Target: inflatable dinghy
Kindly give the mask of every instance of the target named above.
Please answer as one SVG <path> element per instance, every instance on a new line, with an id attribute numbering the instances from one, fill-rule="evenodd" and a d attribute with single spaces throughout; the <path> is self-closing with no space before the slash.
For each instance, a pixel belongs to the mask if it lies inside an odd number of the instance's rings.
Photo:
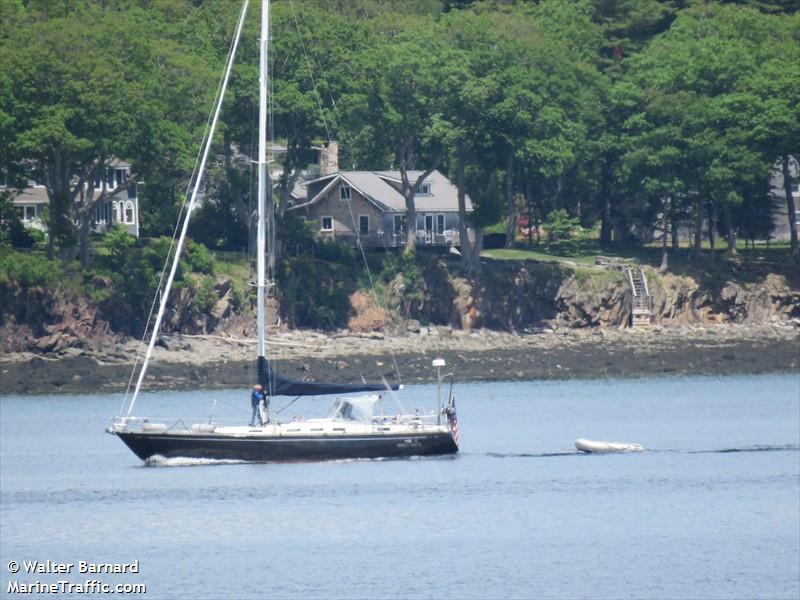
<path id="1" fill-rule="evenodd" d="M 645 451 L 639 443 L 625 443 L 615 442 L 595 441 L 584 439 L 577 439 L 574 444 L 578 451 L 589 453 L 616 453 L 639 452 Z"/>

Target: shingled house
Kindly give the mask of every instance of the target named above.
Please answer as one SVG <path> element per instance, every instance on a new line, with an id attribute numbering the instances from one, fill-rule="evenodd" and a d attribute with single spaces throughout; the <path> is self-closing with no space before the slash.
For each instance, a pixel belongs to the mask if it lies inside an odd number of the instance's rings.
<path id="1" fill-rule="evenodd" d="M 292 196 L 293 203 L 289 210 L 298 211 L 313 225 L 321 238 L 353 244 L 359 239 L 365 248 L 402 248 L 406 242 L 406 209 L 399 171 L 338 171 L 338 161 L 323 153 L 320 162 L 321 176 L 296 186 Z M 457 189 L 440 171 L 434 170 L 421 185 L 415 197 L 416 213 L 415 234 L 418 247 L 447 247 L 460 245 Z M 409 181 L 415 181 L 422 171 L 409 171 Z M 472 204 L 466 197 L 466 214 L 472 213 Z"/>

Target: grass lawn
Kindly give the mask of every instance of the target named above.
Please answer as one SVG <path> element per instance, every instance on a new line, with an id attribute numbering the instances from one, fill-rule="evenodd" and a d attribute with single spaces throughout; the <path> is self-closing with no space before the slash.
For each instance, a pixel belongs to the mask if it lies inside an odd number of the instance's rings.
<path id="1" fill-rule="evenodd" d="M 661 256 L 661 246 L 659 241 L 640 246 L 617 246 L 603 250 L 595 240 L 589 240 L 581 244 L 576 254 L 566 256 L 548 252 L 543 245 L 527 247 L 519 244 L 510 249 L 490 249 L 482 251 L 482 256 L 492 259 L 503 260 L 526 260 L 570 262 L 581 265 L 593 264 L 597 255 L 640 261 L 645 264 L 660 264 Z M 786 262 L 791 260 L 789 242 L 773 242 L 768 246 L 764 243 L 758 243 L 754 249 L 751 245 L 745 248 L 744 241 L 737 244 L 738 260 L 749 262 Z M 670 258 L 690 258 L 691 248 L 684 242 L 677 250 L 669 249 Z M 727 257 L 726 253 L 727 245 L 717 244 L 715 252 L 716 257 Z M 702 246 L 702 259 L 711 259 L 710 247 L 707 241 Z"/>
<path id="2" fill-rule="evenodd" d="M 546 253 L 543 249 L 536 250 L 520 249 L 496 249 L 484 250 L 480 256 L 497 260 L 532 260 L 544 262 L 558 262 L 581 266 L 590 266 L 595 264 L 596 253 L 587 254 L 583 254 L 579 256 L 560 256 Z"/>
<path id="3" fill-rule="evenodd" d="M 800 270 L 791 260 L 789 243 L 758 244 L 745 250 L 743 241 L 737 248 L 738 256 L 731 258 L 726 255 L 726 245 L 718 245 L 713 256 L 706 242 L 699 260 L 691 255 L 691 250 L 686 243 L 677 250 L 669 249 L 669 272 L 676 275 L 689 276 L 713 285 L 721 285 L 730 280 L 759 282 L 768 272 L 783 273 L 794 285 L 800 285 Z M 483 251 L 482 256 L 492 260 L 554 262 L 573 270 L 581 270 L 593 267 L 598 255 L 625 259 L 658 269 L 661 263 L 661 248 L 659 242 L 641 246 L 620 246 L 607 250 L 602 250 L 596 240 L 586 240 L 574 255 L 566 256 L 548 253 L 543 246 L 527 248 L 523 246 L 511 249 L 491 249 Z"/>

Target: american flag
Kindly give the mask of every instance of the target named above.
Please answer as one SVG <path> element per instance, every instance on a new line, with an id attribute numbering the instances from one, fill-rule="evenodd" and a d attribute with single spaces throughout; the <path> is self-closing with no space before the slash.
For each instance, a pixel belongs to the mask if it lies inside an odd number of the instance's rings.
<path id="1" fill-rule="evenodd" d="M 455 406 L 455 402 L 454 398 L 451 402 L 451 406 L 447 412 L 448 420 L 451 428 L 452 436 L 457 446 L 459 441 L 458 421 Z"/>

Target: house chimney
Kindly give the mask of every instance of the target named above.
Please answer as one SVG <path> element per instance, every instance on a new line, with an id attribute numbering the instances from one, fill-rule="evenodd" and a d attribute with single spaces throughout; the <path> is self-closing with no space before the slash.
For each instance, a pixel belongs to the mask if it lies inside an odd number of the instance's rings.
<path id="1" fill-rule="evenodd" d="M 319 161 L 320 175 L 322 177 L 339 172 L 338 157 L 338 142 L 330 141 L 324 144 L 320 151 L 320 157 Z"/>

